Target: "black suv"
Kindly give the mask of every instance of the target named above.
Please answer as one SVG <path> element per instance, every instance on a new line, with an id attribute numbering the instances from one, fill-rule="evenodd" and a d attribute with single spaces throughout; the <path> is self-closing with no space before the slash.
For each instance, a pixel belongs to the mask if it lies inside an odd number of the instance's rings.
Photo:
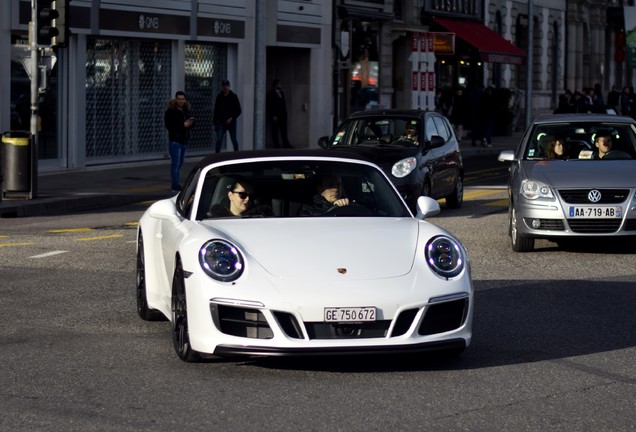
<path id="1" fill-rule="evenodd" d="M 436 112 L 416 110 L 402 110 L 387 109 L 356 112 L 341 123 L 332 137 L 321 137 L 318 142 L 321 147 L 330 150 L 341 150 L 360 154 L 380 166 L 390 178 L 411 209 L 415 210 L 417 198 L 423 195 L 437 199 L 445 198 L 447 207 L 456 208 L 461 207 L 463 200 L 463 179 L 464 171 L 459 145 L 448 119 Z"/>

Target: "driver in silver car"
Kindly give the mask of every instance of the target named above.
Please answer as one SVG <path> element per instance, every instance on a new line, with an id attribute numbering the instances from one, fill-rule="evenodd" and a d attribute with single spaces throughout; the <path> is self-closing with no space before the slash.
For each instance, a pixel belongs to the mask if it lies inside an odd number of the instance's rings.
<path id="1" fill-rule="evenodd" d="M 612 142 L 611 131 L 607 130 L 599 130 L 596 134 L 594 141 L 594 143 L 597 149 L 592 151 L 590 150 L 582 150 L 579 155 L 579 159 L 603 159 L 612 149 Z"/>

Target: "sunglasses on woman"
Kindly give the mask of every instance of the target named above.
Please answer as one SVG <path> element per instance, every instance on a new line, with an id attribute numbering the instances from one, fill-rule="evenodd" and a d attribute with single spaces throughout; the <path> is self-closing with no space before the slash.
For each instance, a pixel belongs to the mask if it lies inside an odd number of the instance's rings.
<path id="1" fill-rule="evenodd" d="M 243 200 L 249 197 L 251 195 L 247 192 L 243 191 L 232 191 L 232 193 L 236 194 Z"/>

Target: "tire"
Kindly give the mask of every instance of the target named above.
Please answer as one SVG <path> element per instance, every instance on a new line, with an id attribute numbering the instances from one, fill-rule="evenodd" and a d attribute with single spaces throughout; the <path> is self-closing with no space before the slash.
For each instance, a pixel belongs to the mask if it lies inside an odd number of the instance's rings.
<path id="1" fill-rule="evenodd" d="M 430 183 L 427 178 L 427 180 L 424 181 L 421 191 L 420 196 L 426 196 L 430 197 L 431 195 L 431 188 Z"/>
<path id="2" fill-rule="evenodd" d="M 197 362 L 201 360 L 200 354 L 192 349 L 189 338 L 188 314 L 187 309 L 187 300 L 185 290 L 185 282 L 181 263 L 178 259 L 173 278 L 171 307 L 172 311 L 171 333 L 175 352 L 180 359 L 186 362 Z"/>
<path id="3" fill-rule="evenodd" d="M 158 310 L 150 308 L 147 302 L 147 296 L 145 274 L 145 257 L 143 241 L 143 237 L 140 231 L 138 240 L 136 264 L 136 293 L 137 313 L 143 320 L 150 321 L 165 321 L 166 317 Z"/>
<path id="4" fill-rule="evenodd" d="M 517 225 L 516 213 L 514 207 L 511 207 L 511 211 L 509 221 L 510 221 L 509 228 L 512 246 L 513 251 L 518 252 L 531 252 L 534 248 L 534 238 L 529 237 L 521 235 L 517 229 Z"/>
<path id="5" fill-rule="evenodd" d="M 446 206 L 449 208 L 461 208 L 463 201 L 463 178 L 458 175 L 453 192 L 449 195 L 445 197 L 446 201 Z"/>

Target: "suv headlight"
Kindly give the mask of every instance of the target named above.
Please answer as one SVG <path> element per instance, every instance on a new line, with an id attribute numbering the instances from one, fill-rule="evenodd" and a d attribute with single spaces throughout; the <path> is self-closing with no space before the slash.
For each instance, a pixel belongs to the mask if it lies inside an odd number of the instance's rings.
<path id="1" fill-rule="evenodd" d="M 402 178 L 406 176 L 412 172 L 415 168 L 417 164 L 417 160 L 413 156 L 408 158 L 404 159 L 397 162 L 393 165 L 391 171 L 392 175 L 398 178 Z"/>
<path id="2" fill-rule="evenodd" d="M 431 238 L 426 246 L 425 253 L 427 263 L 432 270 L 439 275 L 446 278 L 450 278 L 456 276 L 461 273 L 465 266 L 465 260 L 463 248 L 453 239 L 445 235 L 441 235 Z"/>
<path id="3" fill-rule="evenodd" d="M 214 239 L 205 243 L 201 248 L 199 252 L 199 261 L 201 266 L 206 273 L 213 278 L 219 281 L 226 282 L 234 281 L 240 277 L 244 269 L 244 260 L 238 249 L 234 245 L 224 240 L 218 239 Z"/>
<path id="4" fill-rule="evenodd" d="M 523 197 L 530 200 L 541 199 L 554 199 L 554 196 L 550 187 L 544 183 L 533 180 L 526 179 L 521 182 L 520 192 Z"/>

